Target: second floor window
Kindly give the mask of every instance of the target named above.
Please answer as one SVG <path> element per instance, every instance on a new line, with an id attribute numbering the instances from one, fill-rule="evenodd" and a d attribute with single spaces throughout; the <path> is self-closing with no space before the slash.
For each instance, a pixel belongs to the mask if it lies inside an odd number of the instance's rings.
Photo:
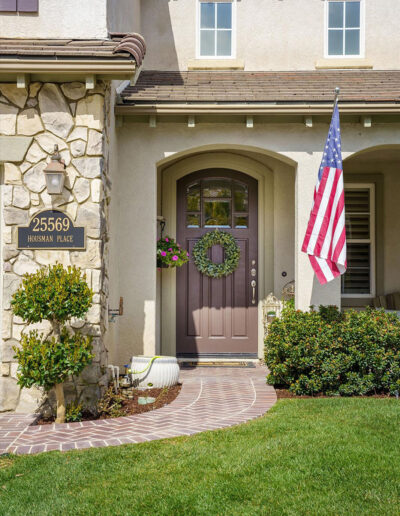
<path id="1" fill-rule="evenodd" d="M 328 0 L 327 5 L 327 52 L 328 56 L 360 56 L 362 44 L 362 0 L 354 1 L 347 0 L 343 1 L 332 0 Z"/>
<path id="2" fill-rule="evenodd" d="M 209 2 L 199 0 L 199 21 L 198 44 L 199 48 L 198 53 L 200 58 L 214 58 L 233 57 L 233 19 L 234 15 L 233 10 L 233 1 L 225 2 L 221 1 Z"/>

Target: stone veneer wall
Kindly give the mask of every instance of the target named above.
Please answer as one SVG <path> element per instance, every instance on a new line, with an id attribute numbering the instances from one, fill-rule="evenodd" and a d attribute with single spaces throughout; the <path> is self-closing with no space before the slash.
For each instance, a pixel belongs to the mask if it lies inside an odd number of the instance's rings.
<path id="1" fill-rule="evenodd" d="M 30 412 L 38 406 L 43 395 L 39 389 L 20 390 L 16 382 L 17 364 L 14 360 L 12 346 L 18 344 L 22 331 L 35 328 L 50 334 L 50 326 L 45 322 L 27 327 L 20 318 L 13 316 L 10 304 L 11 296 L 19 286 L 22 274 L 34 272 L 40 267 L 58 262 L 64 265 L 77 265 L 85 271 L 88 283 L 94 292 L 94 303 L 84 321 L 74 321 L 72 326 L 94 337 L 93 343 L 96 356 L 92 365 L 85 369 L 80 378 L 66 385 L 67 401 L 79 396 L 83 404 L 90 405 L 98 397 L 107 380 L 107 354 L 103 340 L 107 322 L 108 278 L 107 273 L 108 208 L 110 197 L 110 186 L 108 178 L 108 149 L 110 117 L 110 84 L 100 82 L 94 90 L 87 91 L 84 84 L 77 82 L 60 84 L 35 82 L 30 85 L 28 91 L 11 84 L 0 84 L 0 135 L 30 135 L 32 141 L 22 163 L 4 163 L 4 182 L 2 200 L 2 230 L 1 235 L 3 263 L 2 342 L 0 346 L 0 411 L 13 410 L 20 412 Z M 66 212 L 78 226 L 86 226 L 86 251 L 17 250 L 17 225 L 27 225 L 32 217 L 39 212 L 52 207 Z M 43 171 L 53 152 L 55 143 L 59 146 L 60 152 L 65 163 L 67 176 L 63 193 L 57 197 L 48 195 Z"/>

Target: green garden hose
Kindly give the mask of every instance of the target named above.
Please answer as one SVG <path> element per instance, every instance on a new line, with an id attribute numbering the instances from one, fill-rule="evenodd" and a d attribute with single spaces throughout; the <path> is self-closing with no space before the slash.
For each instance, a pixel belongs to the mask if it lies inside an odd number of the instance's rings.
<path id="1" fill-rule="evenodd" d="M 153 362 L 158 358 L 161 358 L 161 356 L 153 356 L 148 364 L 144 370 L 140 371 L 132 371 L 132 369 L 128 369 L 128 373 L 131 374 L 141 374 L 148 370 Z"/>

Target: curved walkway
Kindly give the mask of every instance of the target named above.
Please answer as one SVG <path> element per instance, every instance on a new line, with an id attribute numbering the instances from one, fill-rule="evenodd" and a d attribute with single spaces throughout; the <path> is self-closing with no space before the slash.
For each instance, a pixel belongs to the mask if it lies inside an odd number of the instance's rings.
<path id="1" fill-rule="evenodd" d="M 10 413 L 0 414 L 0 453 L 31 454 L 56 450 L 63 451 L 86 448 L 112 446 L 130 443 L 135 443 L 187 435 L 192 435 L 200 432 L 233 426 L 261 416 L 276 403 L 276 394 L 273 387 L 266 385 L 266 369 L 260 365 L 255 368 L 201 368 L 181 371 L 182 390 L 178 397 L 169 405 L 157 410 L 137 415 L 113 419 L 74 423 L 31 426 L 35 419 L 34 415 L 21 415 Z"/>

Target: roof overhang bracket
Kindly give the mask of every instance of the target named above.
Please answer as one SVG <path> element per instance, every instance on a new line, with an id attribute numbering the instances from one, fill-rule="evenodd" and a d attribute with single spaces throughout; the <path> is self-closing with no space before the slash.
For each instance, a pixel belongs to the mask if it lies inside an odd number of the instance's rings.
<path id="1" fill-rule="evenodd" d="M 16 79 L 17 88 L 21 89 L 25 89 L 29 86 L 30 82 L 30 74 L 26 74 L 22 73 L 21 74 L 17 74 L 17 81 Z"/>

